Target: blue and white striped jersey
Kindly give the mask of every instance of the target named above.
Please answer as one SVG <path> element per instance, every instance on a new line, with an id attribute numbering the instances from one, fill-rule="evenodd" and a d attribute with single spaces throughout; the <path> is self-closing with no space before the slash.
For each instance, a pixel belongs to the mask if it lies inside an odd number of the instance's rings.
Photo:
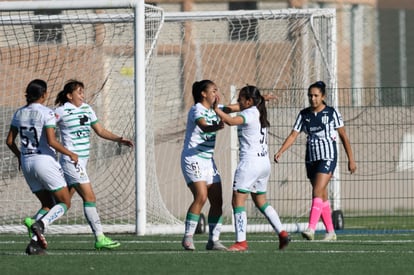
<path id="1" fill-rule="evenodd" d="M 337 156 L 336 142 L 338 138 L 338 134 L 337 129 L 343 127 L 344 125 L 343 119 L 341 115 L 334 107 L 326 106 L 323 110 L 317 113 L 313 112 L 310 107 L 301 110 L 292 129 L 298 132 L 303 132 L 307 134 L 307 138 L 306 161 L 329 160 L 334 160 Z"/>

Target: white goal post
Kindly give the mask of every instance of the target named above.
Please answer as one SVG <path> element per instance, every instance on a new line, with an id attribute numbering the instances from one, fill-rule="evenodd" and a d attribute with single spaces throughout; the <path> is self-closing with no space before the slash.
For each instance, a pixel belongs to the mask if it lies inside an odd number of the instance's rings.
<path id="1" fill-rule="evenodd" d="M 270 155 L 274 152 L 288 132 L 299 109 L 307 105 L 305 90 L 312 81 L 323 80 L 332 88 L 336 87 L 336 38 L 335 9 L 197 12 L 164 13 L 162 9 L 149 5 L 144 5 L 143 1 L 116 0 L 78 1 L 1 2 L 0 11 L 0 88 L 3 94 L 0 100 L 1 177 L 0 186 L 0 232 L 26 232 L 21 222 L 25 216 L 33 215 L 39 206 L 36 198 L 30 192 L 21 174 L 17 169 L 17 162 L 5 145 L 5 138 L 13 112 L 24 103 L 24 88 L 32 78 L 41 78 L 48 81 L 50 96 L 47 106 L 53 107 L 54 98 L 68 79 L 75 78 L 85 83 L 87 100 L 94 108 L 101 122 L 107 129 L 136 141 L 134 150 L 118 146 L 94 136 L 88 170 L 97 199 L 97 207 L 106 233 L 162 234 L 182 233 L 184 229 L 183 221 L 192 197 L 182 178 L 179 159 L 183 143 L 187 111 L 192 104 L 191 85 L 196 80 L 211 79 L 218 85 L 224 103 L 231 101 L 230 90 L 234 86 L 236 90 L 247 84 L 257 85 L 264 93 L 274 93 L 279 99 L 267 104 L 270 123 Z M 310 196 L 303 170 L 302 149 L 292 149 L 284 155 L 286 163 L 273 167 L 268 194 L 269 201 L 279 212 L 289 231 L 301 230 L 309 208 Z M 235 158 L 235 142 L 230 139 L 230 128 L 219 131 L 215 156 L 223 181 L 225 231 L 232 231 L 230 197 Z M 49 233 L 89 233 L 90 229 L 83 216 L 81 199 L 75 194 L 71 207 L 64 217 L 50 227 Z M 267 231 L 271 230 L 254 207 L 248 206 L 249 231 Z M 334 103 L 337 97 L 331 93 L 329 100 Z"/>

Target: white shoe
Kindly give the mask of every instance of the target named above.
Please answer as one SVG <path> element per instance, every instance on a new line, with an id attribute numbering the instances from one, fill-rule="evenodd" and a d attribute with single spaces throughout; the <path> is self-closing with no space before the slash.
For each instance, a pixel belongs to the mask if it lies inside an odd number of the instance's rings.
<path id="1" fill-rule="evenodd" d="M 309 228 L 306 229 L 306 230 L 302 232 L 302 237 L 308 240 L 314 240 L 314 234 L 315 234 L 314 230 L 313 230 Z"/>
<path id="2" fill-rule="evenodd" d="M 206 246 L 206 250 L 216 250 L 227 251 L 227 247 L 224 246 L 219 240 L 215 241 L 209 240 Z"/>
<path id="3" fill-rule="evenodd" d="M 182 241 L 182 245 L 185 250 L 189 250 L 191 251 L 195 250 L 195 248 L 192 236 L 184 236 Z"/>
<path id="4" fill-rule="evenodd" d="M 334 231 L 330 232 L 329 232 L 325 234 L 323 241 L 336 241 L 337 239 L 337 237 Z"/>

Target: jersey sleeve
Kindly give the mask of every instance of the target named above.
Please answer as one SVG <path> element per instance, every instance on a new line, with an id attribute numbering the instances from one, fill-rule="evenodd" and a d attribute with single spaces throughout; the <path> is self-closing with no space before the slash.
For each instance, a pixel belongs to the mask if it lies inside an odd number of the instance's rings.
<path id="1" fill-rule="evenodd" d="M 190 116 L 189 118 L 195 123 L 200 119 L 205 118 L 205 114 L 203 109 L 196 105 L 192 107 L 190 111 Z"/>
<path id="2" fill-rule="evenodd" d="M 92 108 L 93 107 L 89 106 L 89 111 L 91 123 L 91 125 L 96 124 L 98 121 L 98 119 L 96 114 Z"/>
<path id="3" fill-rule="evenodd" d="M 55 112 L 53 110 L 49 109 L 45 109 L 44 113 L 45 121 L 44 127 L 47 128 L 56 128 L 56 119 Z"/>
<path id="4" fill-rule="evenodd" d="M 17 128 L 19 127 L 16 116 L 18 111 L 16 111 L 13 116 L 11 123 L 11 127 Z"/>
<path id="5" fill-rule="evenodd" d="M 303 121 L 303 116 L 302 112 L 300 112 L 297 117 L 294 124 L 292 129 L 297 132 L 301 132 L 302 131 Z"/>
<path id="6" fill-rule="evenodd" d="M 252 120 L 256 119 L 254 117 L 254 115 L 250 110 L 250 108 L 247 109 L 245 109 L 236 115 L 242 117 L 243 121 L 243 125 L 244 124 L 250 123 Z"/>
<path id="7" fill-rule="evenodd" d="M 54 110 L 55 114 L 56 122 L 58 125 L 59 123 L 62 119 L 63 113 L 63 107 L 59 107 Z"/>
<path id="8" fill-rule="evenodd" d="M 335 108 L 333 108 L 333 112 L 334 128 L 336 129 L 340 128 L 344 126 L 344 122 L 342 116 L 339 111 Z"/>

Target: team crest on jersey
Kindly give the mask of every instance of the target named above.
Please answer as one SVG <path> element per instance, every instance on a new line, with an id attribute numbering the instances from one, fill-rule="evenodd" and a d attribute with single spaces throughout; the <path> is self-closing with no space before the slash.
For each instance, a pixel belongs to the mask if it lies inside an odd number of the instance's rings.
<path id="1" fill-rule="evenodd" d="M 88 123 L 89 117 L 85 115 L 79 117 L 80 119 L 80 125 L 85 125 L 86 123 L 87 121 Z"/>

